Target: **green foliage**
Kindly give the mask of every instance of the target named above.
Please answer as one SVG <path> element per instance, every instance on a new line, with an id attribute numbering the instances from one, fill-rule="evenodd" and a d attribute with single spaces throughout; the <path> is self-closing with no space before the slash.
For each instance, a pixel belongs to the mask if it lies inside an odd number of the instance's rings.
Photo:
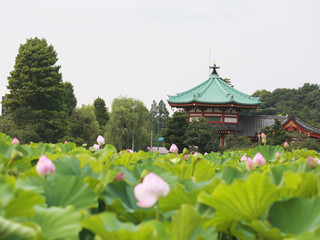
<path id="1" fill-rule="evenodd" d="M 71 135 L 74 139 L 78 139 L 76 141 L 78 145 L 81 145 L 85 143 L 92 145 L 96 142 L 96 138 L 98 135 L 99 131 L 99 127 L 95 117 L 94 111 L 94 107 L 92 105 L 88 105 L 86 106 L 82 106 L 81 108 L 77 108 L 75 109 L 70 117 Z M 64 140 L 73 140 L 67 138 Z"/>
<path id="2" fill-rule="evenodd" d="M 110 144 L 98 151 L 91 151 L 78 147 L 74 143 L 13 145 L 10 137 L 0 133 L 0 239 L 97 239 L 176 240 L 231 239 L 235 240 L 256 239 L 318 239 L 320 235 L 320 201 L 319 194 L 320 184 L 319 180 L 320 166 L 310 170 L 307 162 L 308 156 L 320 159 L 320 152 L 304 149 L 285 152 L 281 146 L 261 146 L 243 151 L 227 151 L 223 153 L 212 152 L 208 155 L 172 154 L 161 155 L 155 152 L 142 152 L 128 153 L 124 151 L 119 152 Z M 149 208 L 139 208 L 134 193 L 135 186 L 151 171 L 168 183 L 170 190 L 168 196 L 160 197 L 155 205 Z M 56 165 L 56 170 L 50 177 L 40 177 L 36 171 L 36 162 L 44 154 Z M 261 153 L 266 160 L 266 164 L 251 171 L 246 170 L 246 163 L 239 159 L 245 154 L 252 159 L 257 152 Z M 114 177 L 122 171 L 124 180 L 115 181 Z M 282 157 L 275 159 L 275 152 L 279 152 Z"/>
<path id="3" fill-rule="evenodd" d="M 62 76 L 60 72 L 60 66 L 56 65 L 58 59 L 55 51 L 52 45 L 48 45 L 45 39 L 33 38 L 35 39 L 27 39 L 26 43 L 20 45 L 19 52 L 15 61 L 14 70 L 10 72 L 8 79 L 8 87 L 9 92 L 3 101 L 7 113 L 11 115 L 12 119 L 16 125 L 18 130 L 22 131 L 26 128 L 32 127 L 33 131 L 30 135 L 26 131 L 20 135 L 22 142 L 36 141 L 55 142 L 60 138 L 63 137 L 68 130 L 66 106 L 65 101 L 65 90 L 62 81 Z"/>
<path id="4" fill-rule="evenodd" d="M 163 100 L 159 100 L 161 101 L 157 104 L 155 100 L 154 99 L 149 112 L 151 120 L 153 132 L 156 133 L 161 132 L 161 129 L 164 129 L 166 126 L 167 122 L 169 118 L 169 113 Z"/>
<path id="5" fill-rule="evenodd" d="M 65 92 L 65 103 L 68 114 L 68 116 L 72 116 L 71 115 L 73 111 L 76 107 L 77 103 L 77 100 L 74 93 L 73 85 L 69 82 L 64 82 L 63 84 Z"/>
<path id="6" fill-rule="evenodd" d="M 274 125 L 269 127 L 265 127 L 265 128 L 260 130 L 260 132 L 262 132 L 266 134 L 267 136 L 267 144 L 275 146 L 276 145 L 282 145 L 285 141 L 289 141 L 290 137 L 287 131 L 284 130 L 279 120 L 277 119 L 276 118 Z"/>
<path id="7" fill-rule="evenodd" d="M 244 150 L 248 149 L 252 147 L 252 143 L 249 137 L 245 136 L 235 136 L 232 134 L 228 134 L 225 136 L 225 140 L 227 143 L 227 149 L 232 150 Z"/>
<path id="8" fill-rule="evenodd" d="M 316 84 L 305 83 L 303 86 L 297 89 L 276 89 L 272 92 L 264 90 L 258 90 L 252 95 L 255 97 L 260 97 L 261 103 L 259 107 L 255 112 L 257 114 L 269 115 L 280 114 L 284 115 L 292 113 L 299 117 L 302 120 L 316 127 L 320 127 L 320 85 Z"/>
<path id="9" fill-rule="evenodd" d="M 189 147 L 192 148 L 197 145 L 199 153 L 211 152 L 212 151 L 217 151 L 219 147 L 219 143 L 220 143 L 217 130 L 215 126 L 215 125 L 209 123 L 204 119 L 200 119 L 200 121 L 196 122 L 189 123 L 189 125 L 185 133 L 185 139 L 184 144 Z"/>
<path id="10" fill-rule="evenodd" d="M 107 126 L 106 139 L 107 142 L 115 146 L 116 148 L 121 150 L 124 149 L 141 150 L 146 148 L 149 139 L 148 137 L 149 133 L 148 110 L 141 101 L 133 98 L 120 97 L 113 100 L 112 107 L 112 111 L 110 119 Z"/>
<path id="11" fill-rule="evenodd" d="M 183 150 L 183 148 L 187 147 L 184 142 L 185 140 L 185 133 L 188 127 L 188 122 L 187 118 L 188 118 L 187 114 L 185 111 L 175 112 L 174 112 L 172 116 L 168 120 L 166 128 L 163 131 L 162 135 L 164 138 L 166 148 L 169 149 L 172 144 L 176 144 L 180 152 L 181 151 Z"/>
<path id="12" fill-rule="evenodd" d="M 97 122 L 98 122 L 101 129 L 105 127 L 105 126 L 109 120 L 109 117 L 108 110 L 106 107 L 105 101 L 99 97 L 98 98 L 94 100 L 94 105 L 93 103 L 94 109 L 94 111 Z"/>

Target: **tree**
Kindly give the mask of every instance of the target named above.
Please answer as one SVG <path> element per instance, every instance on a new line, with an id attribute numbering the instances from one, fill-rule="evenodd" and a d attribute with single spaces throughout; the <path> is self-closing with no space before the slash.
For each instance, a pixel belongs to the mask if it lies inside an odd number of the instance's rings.
<path id="1" fill-rule="evenodd" d="M 161 132 L 161 129 L 165 128 L 167 122 L 169 117 L 169 112 L 166 107 L 166 105 L 163 100 L 160 100 L 159 104 L 158 105 L 154 99 L 149 112 L 152 124 L 152 129 L 154 133 L 158 133 L 158 131 Z"/>
<path id="2" fill-rule="evenodd" d="M 185 133 L 185 139 L 184 144 L 189 147 L 193 147 L 196 146 L 198 147 L 198 151 L 202 153 L 206 152 L 217 151 L 219 147 L 219 139 L 217 130 L 215 126 L 215 125 L 209 123 L 204 119 L 200 119 L 200 120 L 195 122 L 189 123 L 189 125 Z"/>
<path id="3" fill-rule="evenodd" d="M 252 143 L 249 137 L 243 135 L 239 136 L 235 136 L 232 134 L 227 134 L 225 138 L 225 140 L 227 143 L 227 149 L 234 150 L 244 150 L 249 149 L 252 147 Z"/>
<path id="4" fill-rule="evenodd" d="M 259 132 L 261 132 L 265 133 L 267 136 L 267 144 L 272 145 L 282 145 L 284 142 L 289 140 L 290 138 L 290 137 L 286 131 L 283 128 L 279 120 L 277 119 L 276 118 L 274 125 L 263 129 Z"/>
<path id="5" fill-rule="evenodd" d="M 62 76 L 59 72 L 60 68 L 56 63 L 58 59 L 55 51 L 52 45 L 48 45 L 45 39 L 33 38 L 35 39 L 27 39 L 26 43 L 20 45 L 19 52 L 15 61 L 14 70 L 10 72 L 8 79 L 8 87 L 9 92 L 3 102 L 7 113 L 10 114 L 18 129 L 32 128 L 35 133 L 35 138 L 31 137 L 30 141 L 37 141 L 56 142 L 59 138 L 63 136 L 68 129 L 64 87 L 62 81 Z"/>
<path id="6" fill-rule="evenodd" d="M 64 138 L 64 140 L 73 141 L 78 145 L 81 145 L 85 143 L 92 145 L 95 143 L 99 132 L 99 126 L 97 121 L 96 120 L 94 112 L 94 108 L 92 105 L 88 105 L 80 108 L 76 108 L 73 112 L 70 118 L 71 132 L 71 136 L 68 136 Z"/>
<path id="7" fill-rule="evenodd" d="M 76 107 L 77 103 L 77 100 L 74 93 L 73 85 L 69 82 L 64 82 L 63 84 L 65 92 L 65 104 L 67 109 L 68 115 L 68 116 L 72 116 L 71 115 L 73 111 Z"/>
<path id="8" fill-rule="evenodd" d="M 150 125 L 148 121 L 148 110 L 141 101 L 133 98 L 120 97 L 113 100 L 112 105 L 112 110 L 111 114 L 110 119 L 107 125 L 106 140 L 109 143 L 113 144 L 116 148 L 120 150 L 130 148 L 134 151 L 135 150 L 141 150 L 146 148 L 149 139 L 148 136 Z"/>
<path id="9" fill-rule="evenodd" d="M 186 147 L 185 142 L 184 144 L 185 137 L 185 133 L 188 127 L 188 119 L 187 121 L 188 116 L 186 112 L 184 111 L 180 111 L 178 112 L 174 112 L 172 116 L 168 120 L 166 127 L 163 131 L 162 136 L 164 137 L 165 147 L 169 149 L 172 143 L 176 144 L 179 150 L 182 151 L 184 147 Z"/>
<path id="10" fill-rule="evenodd" d="M 99 97 L 94 101 L 94 111 L 96 119 L 98 122 L 101 129 L 106 125 L 109 120 L 109 115 L 106 106 L 105 101 Z"/>

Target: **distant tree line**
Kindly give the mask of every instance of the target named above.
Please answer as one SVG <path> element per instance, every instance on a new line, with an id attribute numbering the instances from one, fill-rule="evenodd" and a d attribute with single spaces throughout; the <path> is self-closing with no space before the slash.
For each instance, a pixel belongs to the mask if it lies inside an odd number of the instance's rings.
<path id="1" fill-rule="evenodd" d="M 320 85 L 316 84 L 305 83 L 303 86 L 297 89 L 289 89 L 285 88 L 277 89 L 271 92 L 266 90 L 258 90 L 252 95 L 255 97 L 260 97 L 261 104 L 258 109 L 252 112 L 253 114 L 262 115 L 284 115 L 292 113 L 294 114 L 302 120 L 315 127 L 320 128 Z"/>

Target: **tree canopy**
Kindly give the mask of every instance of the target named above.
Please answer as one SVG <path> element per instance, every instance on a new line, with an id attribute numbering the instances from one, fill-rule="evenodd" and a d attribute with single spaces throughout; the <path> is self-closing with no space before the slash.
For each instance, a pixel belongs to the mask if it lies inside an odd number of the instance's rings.
<path id="1" fill-rule="evenodd" d="M 55 142 L 65 134 L 68 130 L 66 105 L 65 102 L 65 89 L 62 80 L 62 75 L 59 71 L 61 66 L 56 65 L 58 60 L 57 55 L 52 45 L 48 45 L 47 40 L 35 38 L 33 39 L 27 39 L 26 43 L 20 45 L 19 52 L 15 60 L 14 70 L 10 72 L 8 79 L 8 87 L 9 92 L 3 101 L 7 114 L 10 114 L 18 129 L 23 130 L 29 128 L 35 133 L 22 141 L 36 141 Z"/>
<path id="2" fill-rule="evenodd" d="M 105 126 L 109 120 L 109 114 L 107 110 L 105 102 L 102 98 L 98 97 L 99 98 L 95 99 L 93 104 L 94 106 L 94 111 L 97 122 L 98 122 L 101 129 L 105 127 Z"/>
<path id="3" fill-rule="evenodd" d="M 141 150 L 146 148 L 149 138 L 149 133 L 150 125 L 148 119 L 148 110 L 145 106 L 142 101 L 136 99 L 123 97 L 119 97 L 114 99 L 112 103 L 112 110 L 110 120 L 107 125 L 106 140 L 108 143 L 112 144 L 119 150 L 125 149 L 129 148 L 133 150 Z"/>
<path id="4" fill-rule="evenodd" d="M 166 105 L 163 100 L 159 100 L 161 101 L 157 104 L 157 103 L 154 99 L 150 110 L 150 116 L 152 124 L 152 129 L 154 133 L 158 133 L 158 129 L 160 134 L 161 130 L 161 129 L 165 128 L 169 117 L 169 112 L 167 109 Z M 159 125 L 159 130 L 158 128 Z"/>
<path id="5" fill-rule="evenodd" d="M 261 105 L 260 103 L 259 109 L 255 110 L 254 114 L 272 114 L 283 115 L 292 113 L 294 114 L 304 121 L 316 127 L 320 127 L 320 85 L 316 84 L 305 83 L 303 86 L 297 89 L 288 89 L 284 88 L 280 89 L 276 89 L 272 92 L 265 90 L 258 90 L 252 95 L 255 97 L 260 97 Z"/>
<path id="6" fill-rule="evenodd" d="M 180 111 L 178 112 L 174 112 L 172 116 L 168 120 L 166 128 L 163 130 L 162 135 L 164 138 L 165 144 L 165 148 L 169 149 L 172 143 L 176 144 L 180 152 L 181 151 L 182 151 L 185 146 L 186 148 L 186 144 L 184 143 L 185 139 L 185 133 L 188 127 L 188 119 L 187 121 L 188 116 L 186 112 L 184 111 Z"/>

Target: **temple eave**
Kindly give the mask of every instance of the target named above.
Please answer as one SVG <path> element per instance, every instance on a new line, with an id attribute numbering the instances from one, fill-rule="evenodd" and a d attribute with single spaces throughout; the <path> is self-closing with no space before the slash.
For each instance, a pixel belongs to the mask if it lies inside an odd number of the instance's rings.
<path id="1" fill-rule="evenodd" d="M 242 108 L 247 108 L 254 109 L 258 108 L 258 105 L 251 105 L 239 104 L 234 102 L 224 103 L 204 103 L 198 102 L 180 103 L 175 103 L 169 102 L 169 105 L 172 107 L 182 108 L 187 107 L 201 106 L 202 107 L 225 107 Z"/>

